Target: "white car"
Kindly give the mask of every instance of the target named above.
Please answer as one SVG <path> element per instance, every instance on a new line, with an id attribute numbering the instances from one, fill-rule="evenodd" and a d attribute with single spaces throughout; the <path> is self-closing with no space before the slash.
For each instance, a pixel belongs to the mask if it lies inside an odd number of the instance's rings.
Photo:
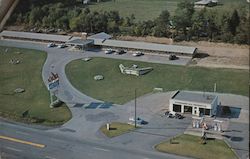
<path id="1" fill-rule="evenodd" d="M 106 54 L 110 54 L 114 51 L 112 49 L 108 49 L 104 51 L 105 53 Z"/>
<path id="2" fill-rule="evenodd" d="M 136 56 L 140 56 L 144 55 L 142 52 L 138 51 L 132 54 L 132 55 L 136 57 Z"/>
<path id="3" fill-rule="evenodd" d="M 56 47 L 59 48 L 65 48 L 67 46 L 64 44 L 60 44 Z"/>
<path id="4" fill-rule="evenodd" d="M 137 119 L 136 117 L 136 124 L 139 125 L 144 125 L 148 124 L 148 122 L 138 117 Z M 135 121 L 133 117 L 130 117 L 129 120 L 129 124 L 134 125 L 135 123 Z"/>
<path id="5" fill-rule="evenodd" d="M 47 46 L 48 48 L 57 46 L 54 44 L 56 43 L 49 43 Z"/>

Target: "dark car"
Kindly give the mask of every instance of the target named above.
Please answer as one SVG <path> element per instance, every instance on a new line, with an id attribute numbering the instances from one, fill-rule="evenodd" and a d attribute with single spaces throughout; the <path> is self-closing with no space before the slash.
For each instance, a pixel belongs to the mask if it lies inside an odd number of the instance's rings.
<path id="1" fill-rule="evenodd" d="M 115 53 L 116 55 L 120 55 L 126 53 L 124 50 L 120 49 L 121 50 L 117 50 Z"/>
<path id="2" fill-rule="evenodd" d="M 169 56 L 169 60 L 175 60 L 179 58 L 175 55 L 173 54 L 172 54 Z"/>
<path id="3" fill-rule="evenodd" d="M 175 118 L 178 119 L 183 119 L 185 117 L 183 115 L 176 113 Z"/>
<path id="4" fill-rule="evenodd" d="M 163 114 L 167 116 L 168 116 L 170 112 L 171 111 L 167 111 Z"/>

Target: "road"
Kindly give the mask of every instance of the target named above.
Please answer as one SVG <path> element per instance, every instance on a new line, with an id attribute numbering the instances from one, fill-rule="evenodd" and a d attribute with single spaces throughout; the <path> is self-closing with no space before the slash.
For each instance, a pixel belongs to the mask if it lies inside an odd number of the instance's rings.
<path id="1" fill-rule="evenodd" d="M 19 159 L 77 159 L 81 159 L 85 158 L 92 159 L 109 159 L 113 158 L 126 159 L 130 158 L 137 159 L 178 159 L 185 159 L 183 157 L 150 151 L 144 151 L 139 149 L 131 149 L 116 145 L 117 144 L 108 144 L 93 140 L 89 141 L 89 140 L 76 139 L 76 138 L 59 134 L 52 133 L 46 130 L 42 129 L 37 129 L 28 127 L 21 125 L 1 121 L 0 144 L 1 142 L 1 153 L 2 159 L 6 158 Z M 1 136 L 6 136 L 17 139 L 43 145 L 46 146 L 43 148 L 27 144 L 1 139 Z"/>

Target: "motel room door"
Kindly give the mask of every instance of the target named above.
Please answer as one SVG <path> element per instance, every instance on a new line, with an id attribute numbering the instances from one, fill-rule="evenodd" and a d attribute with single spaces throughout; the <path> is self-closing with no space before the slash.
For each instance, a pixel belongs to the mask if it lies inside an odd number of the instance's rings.
<path id="1" fill-rule="evenodd" d="M 193 113 L 191 114 L 199 116 L 199 112 L 198 107 L 193 107 Z"/>

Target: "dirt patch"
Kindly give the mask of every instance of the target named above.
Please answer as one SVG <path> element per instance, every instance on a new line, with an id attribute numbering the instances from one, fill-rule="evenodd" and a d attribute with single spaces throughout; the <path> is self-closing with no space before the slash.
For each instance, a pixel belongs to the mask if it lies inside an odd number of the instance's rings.
<path id="1" fill-rule="evenodd" d="M 244 69 L 249 69 L 249 46 L 247 45 L 228 44 L 226 43 L 217 43 L 204 41 L 194 42 L 189 42 L 185 41 L 181 42 L 173 42 L 172 39 L 166 38 L 160 38 L 149 36 L 143 37 L 124 36 L 120 36 L 115 38 L 120 40 L 139 41 L 150 42 L 154 43 L 169 44 L 179 45 L 190 46 L 196 47 L 200 53 L 206 54 L 209 56 L 202 58 L 195 58 L 191 64 L 192 65 L 202 66 L 207 67 L 231 68 Z"/>
<path id="2" fill-rule="evenodd" d="M 14 25 L 12 26 L 8 26 L 4 27 L 5 30 L 18 31 L 24 31 L 25 30 L 25 26 L 20 25 L 18 26 Z"/>

